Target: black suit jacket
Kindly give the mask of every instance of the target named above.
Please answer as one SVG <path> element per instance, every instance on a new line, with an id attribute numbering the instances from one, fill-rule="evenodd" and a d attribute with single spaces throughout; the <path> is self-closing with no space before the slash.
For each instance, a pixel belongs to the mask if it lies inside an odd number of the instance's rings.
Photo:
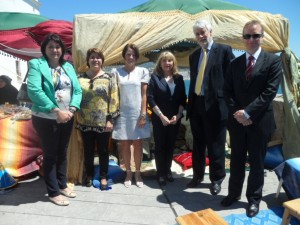
<path id="1" fill-rule="evenodd" d="M 213 44 L 209 52 L 209 56 L 205 70 L 204 76 L 208 76 L 208 81 L 206 86 L 204 86 L 205 94 L 205 109 L 218 121 L 227 119 L 228 113 L 227 107 L 223 96 L 223 92 L 224 76 L 230 62 L 234 57 L 232 50 L 230 46 L 216 43 Z M 198 68 L 199 60 L 202 49 L 200 48 L 192 53 L 189 58 L 190 72 L 190 84 L 188 100 L 187 111 L 187 119 L 191 117 L 191 113 L 193 109 L 194 105 L 194 98 L 196 97 L 194 93 L 196 81 L 198 73 Z"/>
<path id="2" fill-rule="evenodd" d="M 242 126 L 233 118 L 233 114 L 238 110 L 243 109 L 249 114 L 254 126 L 258 126 L 262 132 L 264 134 L 268 136 L 275 130 L 275 123 L 272 105 L 272 101 L 276 95 L 280 83 L 282 78 L 282 70 L 280 57 L 262 50 L 255 64 L 252 74 L 252 78 L 247 82 L 245 73 L 246 69 L 246 54 L 244 54 L 232 61 L 230 65 L 225 79 L 224 92 L 225 99 L 229 108 L 229 119 L 228 130 L 234 130 L 238 128 L 237 126 Z"/>
<path id="3" fill-rule="evenodd" d="M 166 81 L 163 76 L 152 74 L 149 84 L 148 91 L 148 95 L 147 99 L 151 109 L 157 105 L 165 116 L 171 119 L 173 116 L 178 114 L 178 109 L 181 104 L 185 108 L 186 102 L 185 86 L 182 75 L 175 76 L 173 77 L 175 85 L 175 89 L 172 97 L 170 90 Z M 151 116 L 160 121 L 154 112 Z"/>

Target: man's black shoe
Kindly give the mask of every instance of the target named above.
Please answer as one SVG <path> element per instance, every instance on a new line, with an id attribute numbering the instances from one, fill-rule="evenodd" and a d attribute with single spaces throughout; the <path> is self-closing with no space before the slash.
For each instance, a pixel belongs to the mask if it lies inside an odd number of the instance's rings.
<path id="1" fill-rule="evenodd" d="M 225 207 L 227 207 L 231 205 L 235 202 L 239 200 L 240 200 L 240 198 L 242 197 L 238 196 L 229 195 L 227 196 L 221 201 L 221 205 Z"/>
<path id="2" fill-rule="evenodd" d="M 194 178 L 192 178 L 192 179 L 187 185 L 188 188 L 193 188 L 199 186 L 197 185 L 203 181 L 203 177 L 202 179 Z"/>
<path id="3" fill-rule="evenodd" d="M 221 189 L 221 184 L 219 183 L 214 182 L 216 183 L 212 183 L 210 188 L 210 192 L 212 195 L 216 195 L 220 193 Z"/>
<path id="4" fill-rule="evenodd" d="M 247 208 L 246 211 L 246 215 L 251 218 L 254 217 L 258 214 L 259 210 L 259 205 L 254 203 L 249 203 Z"/>
<path id="5" fill-rule="evenodd" d="M 174 177 L 173 179 L 172 173 L 168 173 L 166 177 L 166 180 L 170 182 L 174 182 Z"/>
<path id="6" fill-rule="evenodd" d="M 163 177 L 158 177 L 158 182 L 160 186 L 165 186 L 167 184 L 165 178 Z"/>

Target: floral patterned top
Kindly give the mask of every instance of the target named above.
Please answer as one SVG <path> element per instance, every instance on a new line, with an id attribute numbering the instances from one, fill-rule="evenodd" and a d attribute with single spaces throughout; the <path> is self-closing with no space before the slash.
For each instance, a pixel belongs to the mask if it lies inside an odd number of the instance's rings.
<path id="1" fill-rule="evenodd" d="M 105 73 L 103 75 L 90 79 L 86 73 L 82 73 L 84 74 L 80 74 L 78 79 L 82 90 L 82 98 L 81 105 L 80 109 L 78 113 L 78 123 L 77 128 L 83 131 L 88 131 L 103 132 L 107 121 L 111 121 L 112 123 L 115 118 L 119 116 L 119 92 L 116 78 L 113 74 Z"/>

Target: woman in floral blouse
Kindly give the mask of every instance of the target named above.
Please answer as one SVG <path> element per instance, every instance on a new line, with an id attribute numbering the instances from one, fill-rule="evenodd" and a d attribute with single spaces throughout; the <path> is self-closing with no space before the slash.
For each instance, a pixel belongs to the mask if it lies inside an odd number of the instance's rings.
<path id="1" fill-rule="evenodd" d="M 84 184 L 88 187 L 92 186 L 92 181 L 94 174 L 94 150 L 96 145 L 99 154 L 100 172 L 100 189 L 104 190 L 108 188 L 107 177 L 109 162 L 109 154 L 108 150 L 109 140 L 113 127 L 114 120 L 119 114 L 119 95 L 117 83 L 115 77 L 111 74 L 107 73 L 103 71 L 104 56 L 101 50 L 97 48 L 92 48 L 87 51 L 86 61 L 89 68 L 85 73 L 79 75 L 79 82 L 83 92 L 81 108 L 78 114 L 78 123 L 77 128 L 81 131 L 84 149 L 84 158 L 85 156 L 84 164 L 87 176 Z"/>

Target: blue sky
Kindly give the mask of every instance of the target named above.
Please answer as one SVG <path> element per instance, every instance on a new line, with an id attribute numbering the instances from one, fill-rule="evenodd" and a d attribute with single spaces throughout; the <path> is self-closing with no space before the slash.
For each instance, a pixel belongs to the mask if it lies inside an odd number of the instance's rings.
<path id="1" fill-rule="evenodd" d="M 126 9 L 129 9 L 148 1 L 146 0 L 111 0 L 107 1 L 87 0 L 40 0 L 41 5 L 40 10 L 40 14 L 50 19 L 63 20 L 73 21 L 74 14 L 102 13 L 116 13 Z M 290 24 L 290 39 L 289 43 L 292 50 L 297 56 L 299 59 L 300 55 L 300 18 L 299 14 L 300 2 L 299 0 L 253 0 L 249 1 L 243 0 L 227 0 L 227 2 L 235 3 L 251 9 L 264 12 L 268 12 L 274 14 L 280 14 L 289 20 Z"/>

